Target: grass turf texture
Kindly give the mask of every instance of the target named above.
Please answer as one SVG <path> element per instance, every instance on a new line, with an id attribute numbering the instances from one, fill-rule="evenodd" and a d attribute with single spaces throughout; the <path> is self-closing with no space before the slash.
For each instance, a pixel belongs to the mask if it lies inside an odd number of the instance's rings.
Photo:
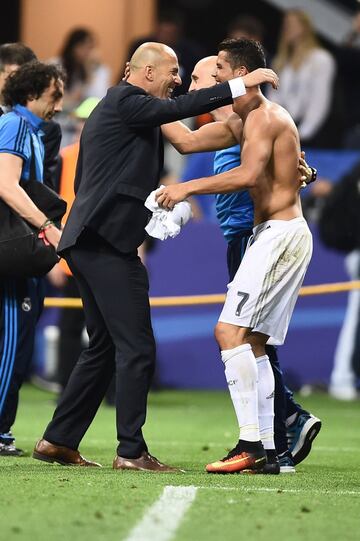
<path id="1" fill-rule="evenodd" d="M 112 471 L 111 465 L 115 452 L 115 413 L 112 408 L 102 407 L 81 445 L 81 452 L 87 457 L 103 463 L 103 469 L 72 468 L 46 464 L 30 458 L 0 458 L 1 504 L 1 539 L 62 541 L 67 538 L 86 541 L 123 540 L 167 485 L 200 487 L 195 500 L 176 533 L 174 541 L 203 541 L 252 539 L 268 541 L 283 539 L 300 540 L 352 540 L 358 536 L 360 500 L 360 403 L 340 403 L 324 395 L 318 395 L 302 400 L 303 405 L 323 420 L 323 427 L 308 458 L 298 466 L 296 475 L 265 476 L 261 475 L 209 475 L 204 472 L 204 465 L 223 456 L 236 441 L 237 429 L 231 403 L 226 393 L 220 392 L 162 392 L 150 395 L 148 419 L 145 433 L 151 452 L 161 460 L 186 469 L 186 474 L 153 474 Z M 15 429 L 17 445 L 30 453 L 34 443 L 41 435 L 54 410 L 54 396 L 26 385 L 22 391 L 19 411 Z"/>

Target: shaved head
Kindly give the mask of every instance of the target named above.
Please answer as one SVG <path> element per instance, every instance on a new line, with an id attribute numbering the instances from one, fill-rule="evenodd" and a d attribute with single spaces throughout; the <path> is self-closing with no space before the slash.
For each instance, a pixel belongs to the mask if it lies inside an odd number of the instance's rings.
<path id="1" fill-rule="evenodd" d="M 201 69 L 206 68 L 204 69 L 209 69 L 216 64 L 217 58 L 217 56 L 216 55 L 212 55 L 201 59 L 195 66 L 195 69 L 199 68 Z"/>
<path id="2" fill-rule="evenodd" d="M 191 84 L 189 88 L 189 91 L 205 88 L 212 86 L 216 83 L 215 78 L 216 70 L 216 66 L 217 56 L 209 56 L 200 60 L 195 66 L 191 76 Z"/>
<path id="3" fill-rule="evenodd" d="M 142 69 L 149 65 L 152 66 L 156 66 L 166 60 L 170 57 L 177 59 L 175 52 L 171 48 L 164 44 L 155 42 L 146 42 L 138 47 L 133 54 L 130 60 L 130 71 Z"/>
<path id="4" fill-rule="evenodd" d="M 148 42 L 139 46 L 131 57 L 129 65 L 130 74 L 126 82 L 140 87 L 147 91 L 151 95 L 162 98 L 170 98 L 175 87 L 181 85 L 181 79 L 179 73 L 179 66 L 177 56 L 173 49 L 164 44 L 155 42 Z"/>

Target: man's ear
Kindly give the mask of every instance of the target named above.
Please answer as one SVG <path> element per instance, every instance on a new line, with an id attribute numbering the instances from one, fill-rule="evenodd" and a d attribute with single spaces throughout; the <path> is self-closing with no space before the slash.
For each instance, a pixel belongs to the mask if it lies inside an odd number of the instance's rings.
<path id="1" fill-rule="evenodd" d="M 236 77 L 240 77 L 244 76 L 249 73 L 248 69 L 244 66 L 241 66 L 235 70 L 234 74 Z"/>
<path id="2" fill-rule="evenodd" d="M 148 65 L 146 66 L 145 67 L 145 75 L 146 79 L 152 82 L 153 82 L 154 78 L 154 72 L 155 70 L 153 66 L 149 65 Z"/>

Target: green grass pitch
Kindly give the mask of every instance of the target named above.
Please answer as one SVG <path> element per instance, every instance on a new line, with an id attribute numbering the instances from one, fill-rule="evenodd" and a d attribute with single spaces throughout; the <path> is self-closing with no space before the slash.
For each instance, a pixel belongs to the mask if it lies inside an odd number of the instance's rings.
<path id="1" fill-rule="evenodd" d="M 222 457 L 237 439 L 237 429 L 230 401 L 225 392 L 163 391 L 151 394 L 145 433 L 151 452 L 161 460 L 186 469 L 184 474 L 153 474 L 112 471 L 111 465 L 115 452 L 115 412 L 111 407 L 102 407 L 81 446 L 83 455 L 103 463 L 103 469 L 73 468 L 47 464 L 28 458 L 0 458 L 1 504 L 1 539 L 20 541 L 68 541 L 117 541 L 124 540 L 149 507 L 159 498 L 165 486 L 199 486 L 196 497 L 173 537 L 174 541 L 307 540 L 353 540 L 358 538 L 360 526 L 360 403 L 341 403 L 320 394 L 302 400 L 303 405 L 323 420 L 323 428 L 313 446 L 312 454 L 297 467 L 297 474 L 274 476 L 252 475 L 213 476 L 203 472 L 206 462 Z M 26 385 L 22 391 L 16 427 L 17 445 L 30 453 L 36 439 L 40 437 L 54 410 L 54 396 Z"/>

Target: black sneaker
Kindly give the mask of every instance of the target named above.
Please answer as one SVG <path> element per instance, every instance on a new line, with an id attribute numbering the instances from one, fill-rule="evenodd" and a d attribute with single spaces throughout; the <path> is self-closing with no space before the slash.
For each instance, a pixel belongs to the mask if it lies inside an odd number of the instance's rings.
<path id="1" fill-rule="evenodd" d="M 280 473 L 283 474 L 295 474 L 296 472 L 294 461 L 290 451 L 286 451 L 278 456 L 280 468 Z"/>
<path id="2" fill-rule="evenodd" d="M 296 465 L 303 461 L 307 457 L 311 450 L 312 444 L 314 440 L 317 436 L 322 426 L 321 420 L 310 413 L 303 413 L 298 415 L 295 420 L 291 425 L 287 426 L 288 448 L 293 458 L 294 465 Z"/>
<path id="3" fill-rule="evenodd" d="M 266 450 L 266 455 L 267 461 L 265 465 L 259 470 L 258 469 L 257 473 L 265 474 L 276 475 L 280 474 L 280 465 L 278 457 L 275 450 Z"/>
<path id="4" fill-rule="evenodd" d="M 0 443 L 0 456 L 7 456 L 20 457 L 25 456 L 25 454 L 23 450 L 17 448 L 12 444 L 8 444 Z"/>

